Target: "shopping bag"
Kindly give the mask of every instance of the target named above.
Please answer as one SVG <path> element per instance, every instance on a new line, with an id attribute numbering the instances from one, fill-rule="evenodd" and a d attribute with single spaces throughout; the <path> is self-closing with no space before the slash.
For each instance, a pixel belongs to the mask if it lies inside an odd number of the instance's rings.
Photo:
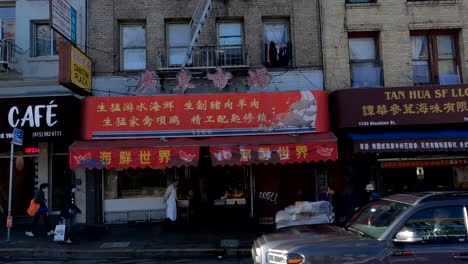
<path id="1" fill-rule="evenodd" d="M 61 223 L 57 224 L 55 228 L 54 241 L 64 241 L 65 235 L 65 224 Z"/>
<path id="2" fill-rule="evenodd" d="M 36 203 L 33 198 L 30 202 L 30 205 L 27 210 L 27 214 L 30 216 L 34 216 L 36 214 L 40 207 L 40 204 Z"/>

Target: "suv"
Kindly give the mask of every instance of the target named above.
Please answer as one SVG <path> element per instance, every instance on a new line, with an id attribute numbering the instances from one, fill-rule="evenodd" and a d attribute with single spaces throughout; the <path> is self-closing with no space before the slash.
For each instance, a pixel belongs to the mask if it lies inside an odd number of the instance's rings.
<path id="1" fill-rule="evenodd" d="M 468 206 L 468 191 L 466 192 L 431 192 L 395 194 L 370 203 L 358 210 L 343 228 L 331 225 L 316 225 L 289 227 L 261 236 L 255 240 L 252 250 L 254 263 L 260 264 L 345 263 L 461 263 L 468 260 L 468 242 L 467 238 L 468 226 L 467 210 Z"/>

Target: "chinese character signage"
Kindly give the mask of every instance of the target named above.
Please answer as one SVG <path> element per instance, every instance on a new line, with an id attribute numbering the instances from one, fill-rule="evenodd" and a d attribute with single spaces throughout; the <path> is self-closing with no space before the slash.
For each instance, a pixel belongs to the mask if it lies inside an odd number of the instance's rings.
<path id="1" fill-rule="evenodd" d="M 59 83 L 64 86 L 77 93 L 81 95 L 90 95 L 92 92 L 92 76 L 91 59 L 84 54 L 78 49 L 74 47 L 68 42 L 61 42 L 59 50 Z"/>
<path id="2" fill-rule="evenodd" d="M 23 139 L 26 144 L 41 142 L 46 142 L 52 140 L 73 140 L 79 137 L 79 123 L 75 122 L 80 119 L 80 100 L 72 96 L 58 96 L 56 97 L 36 97 L 14 98 L 6 98 L 0 99 L 0 142 L 11 142 L 13 138 L 13 129 L 16 128 L 23 130 Z"/>
<path id="3" fill-rule="evenodd" d="M 313 162 L 331 160 L 337 160 L 337 153 L 336 142 L 309 142 L 307 143 L 282 144 L 251 146 L 222 146 L 210 147 L 213 166 L 221 165 L 222 166 L 227 165 L 231 166 L 236 165 L 263 164 L 277 164 L 309 162 Z"/>
<path id="4" fill-rule="evenodd" d="M 199 158 L 199 147 L 157 147 L 153 148 L 114 148 L 110 149 L 104 148 L 76 149 L 71 149 L 69 155 L 70 169 L 85 168 L 91 169 L 94 168 L 114 168 L 118 169 L 135 168 L 146 168 L 144 167 L 156 168 L 190 166 L 197 166 Z"/>
<path id="5" fill-rule="evenodd" d="M 65 0 L 50 0 L 50 24 L 53 29 L 64 37 L 69 41 L 76 44 L 77 26 L 77 13 L 75 9 Z"/>
<path id="6" fill-rule="evenodd" d="M 332 117 L 336 126 L 340 128 L 407 125 L 424 124 L 459 123 L 468 122 L 468 85 L 452 85 L 448 86 L 422 86 L 391 88 L 367 88 L 337 90 L 331 94 Z"/>
<path id="7" fill-rule="evenodd" d="M 458 138 L 451 139 L 412 139 L 390 140 L 377 140 L 359 141 L 361 140 L 354 141 L 354 146 L 355 152 L 360 153 L 371 153 L 394 152 L 418 152 L 437 151 L 441 152 L 462 151 L 466 151 L 468 148 L 468 139 Z"/>
<path id="8" fill-rule="evenodd" d="M 87 140 L 94 139 L 138 138 L 196 136 L 268 134 L 280 134 L 322 132 L 329 131 L 328 106 L 327 93 L 320 91 L 300 91 L 295 92 L 259 93 L 227 94 L 171 95 L 124 97 L 89 97 L 84 99 L 83 124 L 83 138 Z"/>

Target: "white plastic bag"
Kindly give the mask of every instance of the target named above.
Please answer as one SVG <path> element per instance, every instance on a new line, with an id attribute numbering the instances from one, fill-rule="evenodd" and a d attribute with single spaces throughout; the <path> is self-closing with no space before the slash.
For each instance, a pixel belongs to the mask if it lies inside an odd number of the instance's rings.
<path id="1" fill-rule="evenodd" d="M 65 235 L 65 224 L 61 223 L 58 223 L 55 228 L 54 241 L 64 241 Z"/>

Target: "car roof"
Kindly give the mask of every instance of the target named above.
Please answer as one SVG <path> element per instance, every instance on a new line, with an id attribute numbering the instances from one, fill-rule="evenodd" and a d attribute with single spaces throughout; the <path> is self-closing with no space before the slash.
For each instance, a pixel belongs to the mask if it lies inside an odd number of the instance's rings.
<path id="1" fill-rule="evenodd" d="M 411 205 L 415 205 L 428 202 L 440 201 L 451 200 L 468 200 L 468 190 L 464 191 L 433 191 L 417 192 L 399 193 L 383 197 L 382 199 L 385 200 L 394 201 Z"/>

